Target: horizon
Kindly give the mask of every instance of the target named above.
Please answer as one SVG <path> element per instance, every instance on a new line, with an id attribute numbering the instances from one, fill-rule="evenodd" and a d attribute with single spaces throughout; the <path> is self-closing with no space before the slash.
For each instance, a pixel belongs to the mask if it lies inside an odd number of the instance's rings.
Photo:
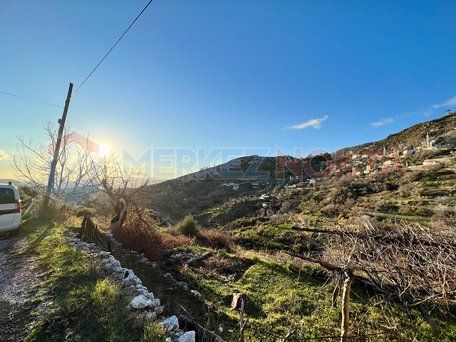
<path id="1" fill-rule="evenodd" d="M 102 65 L 72 98 L 68 115 L 70 129 L 84 136 L 88 135 L 107 151 L 130 155 L 136 160 L 151 150 L 225 150 L 273 153 L 278 150 L 289 156 L 300 150 L 304 156 L 318 150 L 330 152 L 382 139 L 415 124 L 444 116 L 446 109 L 456 109 L 456 92 L 452 84 L 455 77 L 456 48 L 450 39 L 455 35 L 456 2 L 444 1 L 423 4 L 412 1 L 396 3 L 318 1 L 277 3 L 260 1 L 220 3 L 205 1 L 186 3 L 154 1 Z M 1 80 L 0 91 L 19 95 L 63 106 L 69 81 L 74 82 L 76 88 L 147 2 L 141 1 L 127 2 L 111 1 L 109 7 L 89 2 L 65 3 L 50 0 L 39 3 L 0 3 L 0 26 L 4 32 L 0 40 L 6 51 L 0 70 Z M 43 128 L 49 121 L 56 124 L 62 109 L 0 93 L 0 110 L 9 123 L 0 126 L 0 179 L 14 179 L 12 163 L 18 135 L 45 145 Z"/>

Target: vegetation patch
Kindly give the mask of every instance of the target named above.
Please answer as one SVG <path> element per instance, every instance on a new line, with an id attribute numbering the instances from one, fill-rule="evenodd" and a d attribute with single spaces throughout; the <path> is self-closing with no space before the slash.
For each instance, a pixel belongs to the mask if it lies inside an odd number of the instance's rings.
<path id="1" fill-rule="evenodd" d="M 70 340 L 115 341 L 138 340 L 143 339 L 144 324 L 138 316 L 127 309 L 128 301 L 121 293 L 121 287 L 113 279 L 106 275 L 95 261 L 85 252 L 69 246 L 62 235 L 63 227 L 54 227 L 46 222 L 30 221 L 23 225 L 26 231 L 30 233 L 28 237 L 31 244 L 39 256 L 39 261 L 46 273 L 46 279 L 40 286 L 45 295 L 36 300 L 37 304 L 41 300 L 48 305 L 44 313 L 33 325 L 27 341 L 55 341 Z M 145 336 L 152 336 L 147 327 Z"/>

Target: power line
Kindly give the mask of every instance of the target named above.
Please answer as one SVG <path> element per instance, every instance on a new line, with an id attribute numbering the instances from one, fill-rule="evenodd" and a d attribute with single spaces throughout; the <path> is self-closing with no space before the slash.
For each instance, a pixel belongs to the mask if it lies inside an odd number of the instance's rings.
<path id="1" fill-rule="evenodd" d="M 60 108 L 63 108 L 63 106 L 40 100 L 24 96 L 8 92 L 0 90 L 0 93 L 15 97 L 39 103 Z"/>
<path id="2" fill-rule="evenodd" d="M 103 62 L 120 41 L 126 34 L 139 18 L 145 11 L 151 3 L 154 0 L 150 0 L 147 4 L 137 16 L 123 33 L 109 50 L 100 61 L 92 70 L 88 75 L 78 87 L 75 92 L 76 94 L 79 90 L 84 84 L 91 76 Z"/>

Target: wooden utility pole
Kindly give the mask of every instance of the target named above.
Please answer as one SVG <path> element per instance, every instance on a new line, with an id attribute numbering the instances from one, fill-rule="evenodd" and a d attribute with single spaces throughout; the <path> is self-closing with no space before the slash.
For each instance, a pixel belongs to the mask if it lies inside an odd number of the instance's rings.
<path id="1" fill-rule="evenodd" d="M 66 100 L 63 113 L 62 118 L 58 120 L 59 126 L 58 135 L 55 146 L 54 151 L 53 159 L 50 166 L 50 170 L 46 192 L 43 205 L 43 209 L 44 211 L 48 210 L 50 197 L 54 184 L 55 175 L 56 167 L 58 160 L 59 152 L 63 135 L 65 123 L 72 94 L 73 84 L 70 82 Z"/>

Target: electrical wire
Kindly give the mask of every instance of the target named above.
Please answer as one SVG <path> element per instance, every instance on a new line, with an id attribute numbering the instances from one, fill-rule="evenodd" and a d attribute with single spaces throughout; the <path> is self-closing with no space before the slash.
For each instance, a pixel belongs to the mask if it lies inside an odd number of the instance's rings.
<path id="1" fill-rule="evenodd" d="M 88 75 L 78 87 L 75 92 L 76 94 L 79 90 L 86 82 L 98 68 L 108 56 L 120 41 L 126 34 L 139 18 L 146 10 L 153 0 L 149 0 L 147 4 L 137 16 L 131 23 L 128 27 L 122 34 L 99 62 L 92 70 Z"/>
<path id="2" fill-rule="evenodd" d="M 40 100 L 24 96 L 8 92 L 0 90 L 0 93 L 15 97 L 30 101 L 31 101 L 56 107 L 61 108 L 63 108 L 63 106 Z"/>

